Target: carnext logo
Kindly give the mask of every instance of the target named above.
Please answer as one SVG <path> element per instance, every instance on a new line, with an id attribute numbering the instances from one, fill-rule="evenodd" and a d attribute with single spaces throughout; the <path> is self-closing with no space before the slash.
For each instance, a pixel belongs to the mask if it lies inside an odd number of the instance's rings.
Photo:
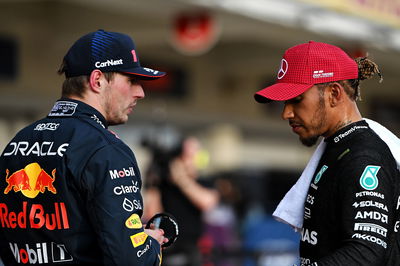
<path id="1" fill-rule="evenodd" d="M 111 59 L 104 62 L 100 62 L 98 60 L 95 64 L 95 67 L 99 68 L 111 66 L 117 65 L 121 65 L 123 64 L 123 60 L 121 59 L 117 60 L 113 60 Z"/>

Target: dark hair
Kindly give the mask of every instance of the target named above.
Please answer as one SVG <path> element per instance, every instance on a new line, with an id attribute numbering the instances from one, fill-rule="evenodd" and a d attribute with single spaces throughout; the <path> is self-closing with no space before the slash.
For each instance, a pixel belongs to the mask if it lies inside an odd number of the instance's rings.
<path id="1" fill-rule="evenodd" d="M 87 75 L 81 75 L 83 76 L 70 77 L 65 79 L 62 85 L 62 97 L 75 96 L 82 97 L 85 90 L 89 81 L 89 76 Z M 66 68 L 66 64 L 64 60 L 57 72 L 60 76 L 61 75 L 65 74 Z M 111 81 L 113 79 L 114 75 L 117 72 L 103 72 L 104 75 L 107 80 L 107 81 Z"/>
<path id="2" fill-rule="evenodd" d="M 379 82 L 383 82 L 383 77 L 381 73 L 377 64 L 371 60 L 366 57 L 362 57 L 354 59 L 358 66 L 358 79 L 353 79 L 337 81 L 336 82 L 343 86 L 347 95 L 349 96 L 349 98 L 355 101 L 357 100 L 361 100 L 360 86 L 360 82 L 367 79 L 371 79 L 376 73 L 380 78 Z M 317 84 L 318 88 L 321 90 L 333 82 L 323 83 Z"/>

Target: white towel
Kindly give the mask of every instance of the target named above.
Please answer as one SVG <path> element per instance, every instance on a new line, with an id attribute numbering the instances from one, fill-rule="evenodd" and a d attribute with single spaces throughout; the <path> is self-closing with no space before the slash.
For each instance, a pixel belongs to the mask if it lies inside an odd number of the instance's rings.
<path id="1" fill-rule="evenodd" d="M 304 205 L 311 181 L 317 166 L 326 146 L 326 142 L 322 140 L 317 147 L 297 182 L 293 186 L 286 194 L 277 207 L 272 216 L 279 221 L 286 223 L 292 226 L 295 231 L 300 231 L 303 225 Z M 400 170 L 400 139 L 383 126 L 376 122 L 368 119 L 364 119 L 375 133 L 387 144 L 397 163 L 398 170 Z"/>

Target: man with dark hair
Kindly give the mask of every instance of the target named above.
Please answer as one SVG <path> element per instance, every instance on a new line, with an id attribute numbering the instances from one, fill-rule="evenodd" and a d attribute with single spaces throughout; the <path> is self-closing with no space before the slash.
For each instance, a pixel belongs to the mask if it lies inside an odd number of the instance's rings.
<path id="1" fill-rule="evenodd" d="M 380 73 L 376 64 L 366 58 L 352 59 L 341 49 L 332 45 L 312 41 L 289 48 L 284 54 L 275 84 L 257 92 L 254 97 L 258 102 L 284 101 L 282 118 L 288 121 L 294 133 L 298 134 L 301 142 L 307 146 L 313 146 L 320 137 L 324 137 L 298 181 L 286 195 L 274 213 L 274 217 L 291 225 L 302 233 L 300 248 L 301 265 L 316 265 L 320 266 L 343 265 L 398 265 L 400 256 L 400 236 L 399 232 L 400 208 L 400 140 L 388 130 L 374 121 L 363 119 L 358 109 L 356 102 L 360 94 L 359 82 Z"/>
<path id="2" fill-rule="evenodd" d="M 165 73 L 140 66 L 134 43 L 129 36 L 121 33 L 99 30 L 85 35 L 75 42 L 65 56 L 59 72 L 66 77 L 62 87 L 62 98 L 56 102 L 48 116 L 22 129 L 5 148 L 0 159 L 0 253 L 5 265 L 30 264 L 136 265 L 161 265 L 161 245 L 167 241 L 161 229 L 144 229 L 141 220 L 143 209 L 141 190 L 141 177 L 134 154 L 115 134 L 108 130 L 108 126 L 125 123 L 138 101 L 144 97 L 143 87 L 139 84 L 141 79 L 156 79 L 162 77 Z"/>

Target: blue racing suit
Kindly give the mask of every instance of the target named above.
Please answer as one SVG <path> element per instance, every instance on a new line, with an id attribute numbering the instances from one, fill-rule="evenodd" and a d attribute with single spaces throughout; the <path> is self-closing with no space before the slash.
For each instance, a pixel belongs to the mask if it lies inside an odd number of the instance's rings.
<path id="1" fill-rule="evenodd" d="M 47 117 L 32 124 L 21 130 L 4 149 L 0 159 L 0 255 L 6 265 L 29 264 L 141 265 L 161 265 L 161 251 L 159 243 L 144 232 L 140 218 L 142 214 L 143 203 L 141 193 L 141 177 L 134 154 L 115 134 L 108 130 L 106 120 L 97 110 L 82 102 L 69 99 L 58 100 Z"/>

